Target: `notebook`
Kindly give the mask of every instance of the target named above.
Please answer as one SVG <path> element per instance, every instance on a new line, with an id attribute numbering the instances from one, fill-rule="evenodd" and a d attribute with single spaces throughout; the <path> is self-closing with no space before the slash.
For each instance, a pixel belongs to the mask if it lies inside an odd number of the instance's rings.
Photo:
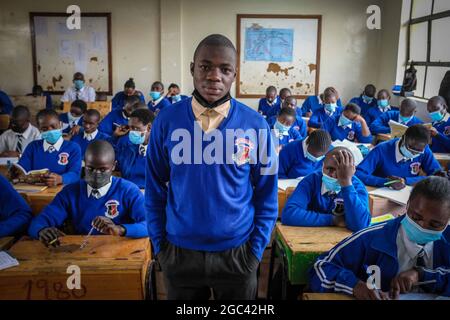
<path id="1" fill-rule="evenodd" d="M 13 267 L 19 265 L 19 262 L 5 251 L 0 251 L 0 270 L 1 270 Z"/>
<path id="2" fill-rule="evenodd" d="M 304 177 L 299 177 L 301 178 L 291 179 L 279 179 L 278 182 L 278 188 L 285 191 L 286 190 L 289 188 L 296 188 L 298 184 L 303 178 Z"/>
<path id="3" fill-rule="evenodd" d="M 373 190 L 368 193 L 372 195 L 380 197 L 385 198 L 395 203 L 406 206 L 407 203 L 411 192 L 413 187 L 409 186 L 404 186 L 406 187 L 401 190 L 394 190 L 390 188 L 385 187 Z"/>
<path id="4" fill-rule="evenodd" d="M 0 165 L 4 165 L 15 164 L 18 162 L 19 158 L 13 157 L 0 157 Z"/>

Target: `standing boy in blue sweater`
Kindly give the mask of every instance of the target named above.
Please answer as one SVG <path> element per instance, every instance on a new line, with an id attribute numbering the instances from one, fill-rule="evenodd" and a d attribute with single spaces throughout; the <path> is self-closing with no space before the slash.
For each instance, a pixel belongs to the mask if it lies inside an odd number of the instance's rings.
<path id="1" fill-rule="evenodd" d="M 369 153 L 358 166 L 356 174 L 366 186 L 381 187 L 388 185 L 392 188 L 397 190 L 402 189 L 407 185 L 413 185 L 426 177 L 420 175 L 421 170 L 427 175 L 432 175 L 441 172 L 442 168 L 435 158 L 428 145 L 430 138 L 430 132 L 424 125 L 415 125 L 408 128 L 403 137 L 384 142 L 378 145 L 373 149 Z"/>
<path id="2" fill-rule="evenodd" d="M 432 142 L 431 146 L 431 150 L 436 153 L 450 153 L 450 115 L 448 112 L 448 107 L 444 98 L 440 96 L 437 96 L 430 98 L 427 104 L 427 109 L 433 125 L 431 129 Z"/>
<path id="3" fill-rule="evenodd" d="M 447 179 L 439 177 L 429 177 L 416 185 L 410 195 L 406 214 L 391 221 L 375 225 L 356 233 L 342 241 L 327 253 L 320 256 L 310 271 L 310 287 L 315 292 L 334 292 L 347 294 L 362 300 L 379 300 L 398 299 L 400 294 L 412 292 L 425 292 L 450 297 L 450 229 L 448 225 L 450 218 L 450 183 Z M 368 275 L 373 274 L 374 270 L 378 270 L 379 282 L 375 287 L 372 279 L 368 281 Z"/>
<path id="4" fill-rule="evenodd" d="M 212 288 L 215 299 L 254 299 L 256 295 L 256 283 L 257 268 L 265 247 L 268 243 L 277 217 L 277 159 L 268 125 L 262 116 L 252 109 L 231 98 L 229 91 L 236 76 L 236 48 L 226 36 L 214 34 L 203 39 L 195 51 L 191 69 L 195 89 L 192 97 L 163 109 L 154 121 L 150 138 L 146 170 L 146 210 L 149 235 L 164 275 L 169 299 L 209 299 Z"/>
<path id="5" fill-rule="evenodd" d="M 59 229 L 67 218 L 71 220 L 77 234 L 88 234 L 93 227 L 93 234 L 104 234 L 134 238 L 147 237 L 144 209 L 144 201 L 142 193 L 134 184 L 123 179 L 111 176 L 115 166 L 114 148 L 106 141 L 99 140 L 89 144 L 84 158 L 85 164 L 85 175 L 84 179 L 64 187 L 62 191 L 58 193 L 52 202 L 37 216 L 32 221 L 29 228 L 30 237 L 41 240 L 46 246 L 51 245 L 57 247 L 60 241 L 52 241 L 64 235 Z"/>
<path id="6" fill-rule="evenodd" d="M 321 169 L 325 155 L 329 150 L 332 142 L 329 133 L 319 129 L 314 131 L 305 139 L 292 142 L 285 146 L 281 151 L 279 155 L 279 168 L 278 175 L 279 179 L 294 179 L 307 176 L 309 174 Z"/>
<path id="7" fill-rule="evenodd" d="M 374 135 L 379 134 L 389 134 L 391 131 L 389 124 L 389 121 L 392 120 L 409 127 L 416 124 L 423 124 L 423 121 L 422 121 L 414 115 L 416 112 L 417 107 L 417 103 L 411 99 L 407 98 L 402 101 L 400 107 L 400 111 L 388 111 L 384 113 L 375 120 L 374 120 L 370 126 L 370 130 Z"/>
<path id="8" fill-rule="evenodd" d="M 152 123 L 154 119 L 154 113 L 147 109 L 137 109 L 131 115 L 128 125 L 130 130 L 127 135 L 120 138 L 115 148 L 117 161 L 117 166 L 116 170 L 120 171 L 122 178 L 126 179 L 134 183 L 141 189 L 145 189 L 145 172 L 146 156 L 150 133 Z"/>
<path id="9" fill-rule="evenodd" d="M 61 124 L 57 112 L 51 109 L 45 109 L 38 112 L 36 117 L 38 126 L 41 133 L 42 140 L 36 140 L 28 144 L 17 165 L 25 172 L 47 168 L 51 172 L 42 180 L 49 186 L 54 186 L 62 184 L 69 184 L 78 181 L 80 177 L 82 158 L 80 148 L 76 143 L 64 140 L 62 136 Z M 11 177 L 16 178 L 21 174 L 21 170 L 15 167 L 11 167 Z"/>
<path id="10" fill-rule="evenodd" d="M 371 218 L 369 210 L 369 199 L 367 191 L 364 185 L 355 175 L 355 167 L 353 157 L 350 151 L 343 147 L 336 147 L 328 153 L 323 163 L 323 168 L 321 172 L 315 172 L 305 177 L 299 184 L 285 206 L 282 213 L 282 223 L 286 225 L 301 226 L 343 226 L 354 232 L 364 228 L 369 225 Z"/>

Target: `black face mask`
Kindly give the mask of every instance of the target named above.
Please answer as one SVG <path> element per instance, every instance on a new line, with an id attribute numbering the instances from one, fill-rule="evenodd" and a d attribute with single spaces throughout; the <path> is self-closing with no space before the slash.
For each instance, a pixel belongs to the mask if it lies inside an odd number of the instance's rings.
<path id="1" fill-rule="evenodd" d="M 223 97 L 220 99 L 216 101 L 211 104 L 206 101 L 200 94 L 196 89 L 195 89 L 193 93 L 192 94 L 195 98 L 203 107 L 208 108 L 214 108 L 230 100 L 231 100 L 231 96 L 229 92 Z"/>
<path id="2" fill-rule="evenodd" d="M 88 185 L 92 187 L 94 189 L 98 189 L 108 184 L 112 175 L 112 171 L 99 172 L 95 172 L 88 170 L 84 169 L 85 174 L 84 179 Z"/>

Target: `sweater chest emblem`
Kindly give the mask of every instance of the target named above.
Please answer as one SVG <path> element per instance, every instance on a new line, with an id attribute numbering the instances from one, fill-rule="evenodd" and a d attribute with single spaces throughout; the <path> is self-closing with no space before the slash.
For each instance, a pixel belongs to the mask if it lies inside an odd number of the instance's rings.
<path id="1" fill-rule="evenodd" d="M 447 136 L 449 136 L 450 134 L 450 126 L 446 126 L 444 130 L 444 134 Z"/>
<path id="2" fill-rule="evenodd" d="M 119 203 L 117 200 L 108 200 L 105 204 L 106 209 L 105 216 L 112 219 L 116 218 L 120 213 L 118 209 Z"/>
<path id="3" fill-rule="evenodd" d="M 59 157 L 58 162 L 59 165 L 64 165 L 64 166 L 68 164 L 69 162 L 69 154 L 65 152 L 61 153 L 57 156 Z"/>
<path id="4" fill-rule="evenodd" d="M 343 215 L 344 213 L 344 200 L 341 198 L 336 198 L 332 201 L 334 202 L 334 206 L 332 212 L 335 215 Z"/>
<path id="5" fill-rule="evenodd" d="M 238 166 L 248 163 L 250 160 L 250 156 L 251 152 L 254 148 L 254 144 L 248 139 L 244 138 L 237 138 L 235 142 L 235 147 L 237 148 L 237 152 L 231 156 L 233 160 Z"/>
<path id="6" fill-rule="evenodd" d="M 349 131 L 347 138 L 348 140 L 353 141 L 355 138 L 355 133 L 352 129 L 351 131 Z"/>
<path id="7" fill-rule="evenodd" d="M 411 170 L 411 174 L 416 175 L 418 175 L 420 171 L 421 165 L 421 163 L 419 162 L 413 162 L 410 166 Z"/>

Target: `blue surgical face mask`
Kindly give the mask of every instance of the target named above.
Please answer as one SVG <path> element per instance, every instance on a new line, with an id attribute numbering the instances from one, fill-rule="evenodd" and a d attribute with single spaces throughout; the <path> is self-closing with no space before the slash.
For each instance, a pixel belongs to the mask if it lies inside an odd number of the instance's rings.
<path id="1" fill-rule="evenodd" d="M 313 156 L 312 154 L 308 152 L 307 147 L 306 145 L 306 152 L 305 150 L 306 156 L 306 158 L 311 161 L 315 163 L 322 161 L 325 157 L 325 155 L 318 157 Z"/>
<path id="2" fill-rule="evenodd" d="M 71 114 L 73 113 L 69 112 L 68 115 L 69 124 L 72 124 L 72 122 L 76 122 L 77 123 L 82 116 L 75 116 Z"/>
<path id="3" fill-rule="evenodd" d="M 322 178 L 322 182 L 325 186 L 327 190 L 335 192 L 336 194 L 340 192 L 341 191 L 341 187 L 337 179 L 328 176 L 324 173 L 323 172 Z"/>
<path id="4" fill-rule="evenodd" d="M 405 144 L 406 143 L 402 143 L 400 147 L 400 151 L 404 157 L 410 160 L 411 160 L 420 156 L 423 153 L 419 153 L 415 154 L 408 150 Z"/>
<path id="5" fill-rule="evenodd" d="M 172 101 L 177 102 L 181 101 L 181 96 L 179 95 L 175 95 L 173 96 L 172 97 Z"/>
<path id="6" fill-rule="evenodd" d="M 441 239 L 444 230 L 440 231 L 431 230 L 423 228 L 410 218 L 407 213 L 401 222 L 404 229 L 409 240 L 415 243 L 420 245 L 424 245 L 430 242 L 433 242 Z"/>
<path id="7" fill-rule="evenodd" d="M 377 100 L 377 103 L 380 108 L 385 109 L 389 106 L 389 100 L 385 99 L 380 99 L 382 100 Z"/>
<path id="8" fill-rule="evenodd" d="M 46 132 L 41 132 L 41 135 L 42 139 L 43 139 L 50 144 L 54 144 L 61 138 L 62 134 L 62 133 L 61 129 L 53 129 L 55 130 L 44 131 Z"/>
<path id="9" fill-rule="evenodd" d="M 74 82 L 75 88 L 79 90 L 83 88 L 84 86 L 84 81 L 82 80 L 74 80 Z"/>
<path id="10" fill-rule="evenodd" d="M 444 117 L 444 114 L 439 111 L 440 110 L 433 112 L 429 113 L 430 119 L 431 117 L 432 122 L 437 122 L 441 121 Z"/>
<path id="11" fill-rule="evenodd" d="M 278 130 L 281 134 L 286 135 L 288 135 L 287 134 L 291 127 L 290 126 L 286 126 L 282 124 L 282 123 L 277 120 L 274 125 L 274 129 Z"/>
<path id="12" fill-rule="evenodd" d="M 138 131 L 130 131 L 129 134 L 129 139 L 132 144 L 137 144 L 135 145 L 143 144 L 145 140 L 145 133 Z"/>
<path id="13" fill-rule="evenodd" d="M 149 94 L 153 101 L 154 100 L 158 100 L 161 96 L 161 92 L 155 91 L 151 91 L 150 94 Z"/>
<path id="14" fill-rule="evenodd" d="M 345 114 L 342 114 L 339 119 L 339 126 L 343 126 L 345 127 L 353 123 L 354 122 L 343 115 Z"/>
<path id="15" fill-rule="evenodd" d="M 373 100 L 375 98 L 371 97 L 370 97 L 366 95 L 362 95 L 363 102 L 364 101 L 366 104 L 370 104 Z"/>
<path id="16" fill-rule="evenodd" d="M 413 117 L 414 116 L 409 117 L 405 117 L 401 115 L 399 115 L 399 119 L 401 123 L 408 123 Z"/>
<path id="17" fill-rule="evenodd" d="M 333 113 L 335 112 L 337 108 L 337 104 L 335 103 L 331 104 L 325 104 L 324 106 L 326 111 L 331 112 L 329 113 Z"/>

